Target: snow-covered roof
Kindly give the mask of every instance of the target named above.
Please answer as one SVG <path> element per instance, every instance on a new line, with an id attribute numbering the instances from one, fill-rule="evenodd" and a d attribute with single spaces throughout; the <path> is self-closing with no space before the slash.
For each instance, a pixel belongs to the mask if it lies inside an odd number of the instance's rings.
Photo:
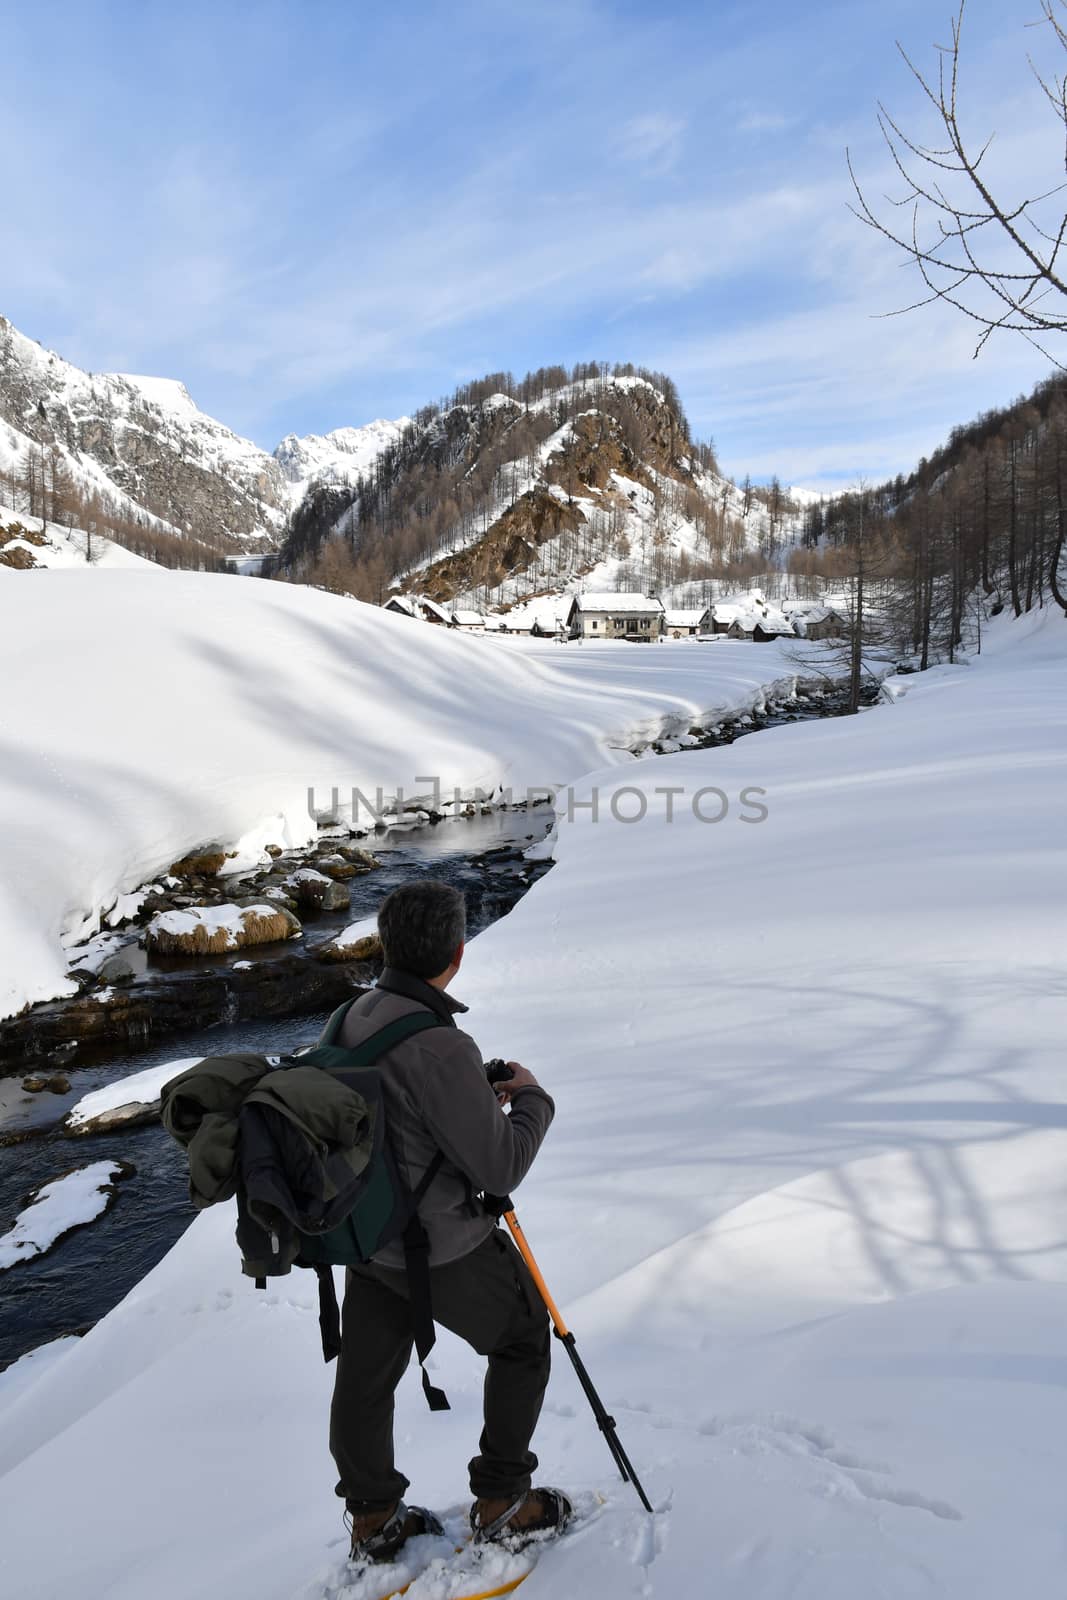
<path id="1" fill-rule="evenodd" d="M 581 593 L 574 597 L 579 609 L 586 612 L 594 611 L 627 614 L 641 614 L 651 612 L 663 613 L 664 607 L 659 599 L 638 593 L 624 592 L 615 593 L 605 592 Z"/>
<path id="2" fill-rule="evenodd" d="M 821 601 L 805 600 L 782 600 L 780 607 L 782 613 L 789 618 L 801 618 L 806 621 L 821 621 L 833 613 L 833 608 Z"/>
<path id="3" fill-rule="evenodd" d="M 459 626 L 482 626 L 486 620 L 481 613 L 475 610 L 465 609 L 454 609 L 451 614 L 454 623 Z"/>
<path id="4" fill-rule="evenodd" d="M 496 616 L 487 618 L 487 626 L 505 627 L 510 631 L 528 631 L 535 623 L 544 632 L 555 632 L 565 620 L 573 598 L 568 595 L 551 595 L 529 599 Z"/>
<path id="5" fill-rule="evenodd" d="M 452 621 L 452 613 L 438 602 L 423 594 L 410 594 L 406 595 L 392 595 L 383 603 L 383 607 L 399 610 L 414 618 L 421 618 L 423 611 L 428 610 L 434 614 L 438 620 L 447 624 Z"/>
<path id="6" fill-rule="evenodd" d="M 668 627 L 697 627 L 707 613 L 707 608 L 699 608 L 695 609 L 667 609 L 665 613 L 666 622 Z"/>

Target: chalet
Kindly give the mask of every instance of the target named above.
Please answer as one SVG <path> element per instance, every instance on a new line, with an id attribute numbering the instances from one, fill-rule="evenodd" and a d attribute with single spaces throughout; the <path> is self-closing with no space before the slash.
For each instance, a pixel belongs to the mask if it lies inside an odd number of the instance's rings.
<path id="1" fill-rule="evenodd" d="M 702 633 L 712 632 L 711 625 L 710 608 L 696 609 L 666 609 L 664 631 L 667 638 L 674 639 L 688 637 L 695 637 Z"/>
<path id="2" fill-rule="evenodd" d="M 846 619 L 839 611 L 824 603 L 811 601 L 784 601 L 781 608 L 790 619 L 795 631 L 799 636 L 814 640 L 842 638 L 846 631 Z"/>
<path id="3" fill-rule="evenodd" d="M 659 599 L 636 593 L 602 593 L 581 593 L 572 598 L 566 624 L 570 637 L 648 642 L 659 639 L 663 630 L 664 608 Z"/>
<path id="4" fill-rule="evenodd" d="M 717 635 L 724 635 L 729 633 L 732 627 L 746 612 L 746 608 L 739 603 L 717 602 L 708 608 L 708 623 L 707 632 Z"/>
<path id="5" fill-rule="evenodd" d="M 794 630 L 788 619 L 778 611 L 764 606 L 758 609 L 744 610 L 738 607 L 738 614 L 727 629 L 728 638 L 756 642 L 769 642 L 774 639 L 786 636 L 793 636 Z"/>
<path id="6" fill-rule="evenodd" d="M 566 619 L 571 597 L 554 595 L 535 597 L 514 606 L 509 610 L 496 615 L 500 633 L 547 638 L 557 638 L 566 629 Z"/>
<path id="7" fill-rule="evenodd" d="M 449 609 L 425 595 L 418 594 L 392 596 L 383 604 L 383 609 L 402 615 L 431 622 L 438 625 L 452 626 L 451 613 Z"/>
<path id="8" fill-rule="evenodd" d="M 486 631 L 486 619 L 480 612 L 473 610 L 456 608 L 451 613 L 451 625 L 458 630 L 469 633 Z"/>

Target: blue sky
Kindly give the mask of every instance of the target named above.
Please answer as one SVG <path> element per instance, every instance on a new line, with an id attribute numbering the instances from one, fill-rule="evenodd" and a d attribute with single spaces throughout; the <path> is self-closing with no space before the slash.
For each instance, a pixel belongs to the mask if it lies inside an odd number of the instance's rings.
<path id="1" fill-rule="evenodd" d="M 635 360 L 674 375 L 698 437 L 714 437 L 725 470 L 821 486 L 905 470 L 979 410 L 1009 401 L 1045 374 L 1047 362 L 1007 335 L 973 363 L 973 332 L 939 309 L 880 321 L 915 293 L 890 248 L 848 214 L 847 144 L 875 193 L 891 186 L 874 118 L 877 99 L 921 130 L 920 98 L 893 46 L 898 38 L 924 67 L 947 36 L 952 1 L 714 3 L 473 0 L 183 4 L 4 0 L 0 99 L 4 162 L 0 308 L 21 330 L 86 368 L 181 377 L 201 407 L 271 449 L 280 437 L 404 414 L 481 371 L 587 359 Z M 968 0 L 965 94 L 975 132 L 999 131 L 994 155 L 1004 182 L 1051 164 L 1051 182 L 1062 177 L 1062 152 L 1026 73 L 1037 0 Z"/>

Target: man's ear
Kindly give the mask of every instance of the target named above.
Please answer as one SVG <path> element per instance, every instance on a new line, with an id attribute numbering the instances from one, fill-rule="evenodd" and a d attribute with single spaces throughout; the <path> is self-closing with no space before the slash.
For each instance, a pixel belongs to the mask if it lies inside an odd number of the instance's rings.
<path id="1" fill-rule="evenodd" d="M 457 971 L 461 965 L 465 949 L 465 941 L 461 941 L 453 955 L 451 964 Z"/>

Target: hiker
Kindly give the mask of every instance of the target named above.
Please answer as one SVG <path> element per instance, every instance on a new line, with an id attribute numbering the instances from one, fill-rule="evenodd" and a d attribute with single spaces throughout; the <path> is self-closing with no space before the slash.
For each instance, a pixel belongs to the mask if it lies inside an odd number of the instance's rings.
<path id="1" fill-rule="evenodd" d="M 461 892 L 442 882 L 424 880 L 397 888 L 383 901 L 377 917 L 385 964 L 376 986 L 348 1008 L 337 1043 L 352 1050 L 387 1025 L 416 1010 L 428 1010 L 441 1024 L 397 1043 L 379 1062 L 390 1142 L 412 1192 L 428 1179 L 418 1207 L 428 1238 L 432 1317 L 489 1359 L 484 1394 L 484 1429 L 469 1469 L 475 1539 L 508 1543 L 543 1529 L 561 1529 L 571 1513 L 570 1502 L 558 1490 L 530 1487 L 537 1459 L 530 1449 L 550 1371 L 549 1317 L 521 1255 L 498 1224 L 491 1197 L 506 1195 L 528 1172 L 554 1114 L 554 1102 L 527 1069 L 510 1061 L 511 1077 L 491 1088 L 478 1047 L 454 1020 L 468 1008 L 445 993 L 463 961 L 466 905 Z M 352 1519 L 352 1558 L 389 1561 L 410 1536 L 442 1529 L 432 1512 L 403 1503 L 408 1480 L 393 1463 L 394 1391 L 408 1365 L 416 1333 L 403 1245 L 396 1239 L 367 1263 L 347 1270 L 340 1350 L 331 1410 L 330 1447 L 340 1477 L 336 1490 Z"/>

